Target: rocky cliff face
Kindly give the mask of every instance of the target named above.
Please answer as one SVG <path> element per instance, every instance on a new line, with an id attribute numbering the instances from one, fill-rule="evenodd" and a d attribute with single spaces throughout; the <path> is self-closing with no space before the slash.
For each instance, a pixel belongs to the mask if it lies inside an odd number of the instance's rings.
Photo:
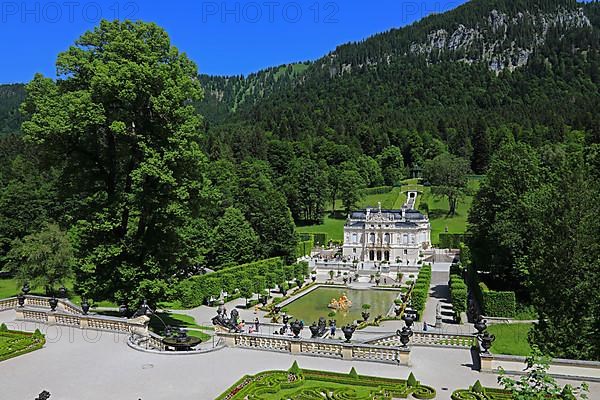
<path id="1" fill-rule="evenodd" d="M 520 12 L 512 16 L 496 10 L 491 11 L 487 19 L 482 19 L 481 23 L 474 26 L 467 26 L 460 24 L 453 30 L 440 29 L 429 32 L 425 41 L 411 43 L 408 53 L 425 55 L 429 62 L 434 62 L 446 55 L 455 60 L 469 63 L 480 62 L 486 62 L 491 70 L 499 72 L 506 68 L 512 70 L 526 64 L 533 51 L 544 44 L 549 34 L 554 33 L 561 35 L 567 30 L 591 27 L 591 23 L 582 8 L 574 10 L 559 9 L 556 13 L 548 13 L 532 14 L 528 12 Z"/>

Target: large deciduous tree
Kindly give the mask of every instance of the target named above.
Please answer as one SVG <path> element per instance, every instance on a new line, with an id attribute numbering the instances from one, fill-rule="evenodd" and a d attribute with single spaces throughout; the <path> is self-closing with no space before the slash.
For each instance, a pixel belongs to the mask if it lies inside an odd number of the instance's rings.
<path id="1" fill-rule="evenodd" d="M 447 153 L 444 153 L 425 163 L 424 176 L 432 185 L 432 193 L 435 195 L 448 197 L 449 209 L 448 215 L 455 215 L 458 202 L 462 196 L 466 194 L 468 179 L 467 175 L 470 171 L 469 162 L 463 158 L 457 157 Z"/>
<path id="2" fill-rule="evenodd" d="M 27 281 L 34 287 L 44 287 L 49 294 L 57 285 L 64 284 L 71 273 L 74 259 L 71 243 L 67 235 L 56 224 L 48 224 L 40 231 L 26 236 L 22 239 L 16 239 L 7 255 L 8 263 L 8 270 L 13 273 L 21 283 Z"/>
<path id="3" fill-rule="evenodd" d="M 200 146 L 201 118 L 196 114 L 192 102 L 200 99 L 202 94 L 195 64 L 171 45 L 168 35 L 158 25 L 139 22 L 102 21 L 93 31 L 86 32 L 65 52 L 60 54 L 57 61 L 58 81 L 38 75 L 27 86 L 27 98 L 21 109 L 27 120 L 22 125 L 26 140 L 38 145 L 48 160 L 58 163 L 64 161 L 61 191 L 78 200 L 78 205 L 71 218 L 76 221 L 77 289 L 85 295 L 95 298 L 111 297 L 121 301 L 141 296 L 137 288 L 148 282 L 168 279 L 178 272 L 196 262 L 196 244 L 186 236 L 194 232 L 193 219 L 198 217 L 206 196 L 207 183 L 203 176 L 206 160 Z"/>
<path id="4" fill-rule="evenodd" d="M 258 245 L 258 238 L 254 231 L 240 210 L 233 207 L 226 209 L 224 215 L 220 218 L 218 223 L 213 232 L 211 239 L 212 244 L 209 258 L 209 262 L 215 266 L 224 266 L 242 264 L 256 260 Z"/>
<path id="5" fill-rule="evenodd" d="M 398 185 L 400 181 L 405 175 L 405 170 L 404 161 L 401 149 L 395 146 L 386 147 L 378 158 L 384 180 L 386 185 Z"/>

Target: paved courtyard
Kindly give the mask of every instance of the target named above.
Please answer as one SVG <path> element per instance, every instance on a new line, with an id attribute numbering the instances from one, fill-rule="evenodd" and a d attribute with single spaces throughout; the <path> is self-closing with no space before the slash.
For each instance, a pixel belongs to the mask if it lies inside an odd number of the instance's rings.
<path id="1" fill-rule="evenodd" d="M 41 390 L 48 390 L 56 400 L 104 400 L 108 398 L 142 400 L 170 400 L 174 398 L 185 400 L 212 400 L 245 374 L 251 374 L 270 369 L 287 369 L 295 359 L 302 368 L 347 372 L 354 366 L 360 374 L 406 378 L 411 371 L 421 381 L 436 388 L 439 399 L 448 399 L 455 388 L 466 387 L 478 379 L 485 385 L 495 386 L 496 379 L 494 375 L 480 373 L 472 369 L 472 358 L 469 350 L 414 347 L 411 356 L 413 365 L 408 367 L 366 362 L 353 362 L 316 357 L 292 356 L 288 354 L 227 348 L 210 353 L 197 355 L 167 355 L 143 353 L 130 348 L 125 344 L 126 336 L 111 333 L 88 331 L 64 327 L 41 327 L 47 335 L 48 343 L 43 349 L 0 363 L 0 385 L 3 399 L 34 399 Z M 0 321 L 11 323 L 15 315 L 13 311 L 0 312 Z M 17 327 L 30 330 L 35 328 L 35 324 L 19 322 Z M 593 384 L 593 393 L 600 393 L 600 384 Z"/>

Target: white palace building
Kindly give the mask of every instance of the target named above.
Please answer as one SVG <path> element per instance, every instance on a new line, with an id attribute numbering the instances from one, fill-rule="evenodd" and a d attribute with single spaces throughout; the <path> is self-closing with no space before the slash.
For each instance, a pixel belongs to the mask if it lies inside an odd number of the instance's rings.
<path id="1" fill-rule="evenodd" d="M 370 209 L 355 211 L 350 214 L 344 227 L 344 242 L 342 252 L 343 258 L 354 263 L 359 262 L 358 269 L 370 269 L 382 265 L 415 265 L 423 251 L 429 249 L 431 228 L 429 219 L 418 211 L 408 207 L 409 201 L 401 210 L 382 210 L 381 206 L 374 210 Z"/>

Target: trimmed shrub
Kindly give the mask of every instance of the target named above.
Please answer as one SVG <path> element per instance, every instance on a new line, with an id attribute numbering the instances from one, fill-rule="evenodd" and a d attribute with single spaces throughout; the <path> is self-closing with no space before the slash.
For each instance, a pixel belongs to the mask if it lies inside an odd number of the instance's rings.
<path id="1" fill-rule="evenodd" d="M 516 297 L 514 292 L 510 291 L 500 291 L 482 290 L 482 307 L 486 316 L 495 317 L 514 317 L 516 313 Z"/>
<path id="2" fill-rule="evenodd" d="M 380 187 L 375 187 L 367 188 L 362 190 L 363 194 L 368 195 L 382 194 L 389 193 L 394 188 L 391 186 L 378 186 Z"/>
<path id="3" fill-rule="evenodd" d="M 284 267 L 283 262 L 280 258 L 273 258 L 222 269 L 210 274 L 195 276 L 179 282 L 175 291 L 178 300 L 180 300 L 183 307 L 190 308 L 196 307 L 207 303 L 211 296 L 217 298 L 220 294 L 221 290 L 226 290 L 232 299 L 236 290 L 241 290 L 240 283 L 245 279 L 249 279 L 253 280 L 257 276 L 266 277 L 264 282 L 261 278 L 260 286 L 265 286 L 273 287 L 281 282 L 288 274 L 292 279 L 294 278 L 296 266 Z"/>
<path id="4" fill-rule="evenodd" d="M 449 285 L 451 302 L 452 302 L 456 317 L 458 322 L 460 322 L 460 316 L 462 312 L 466 312 L 467 308 L 467 295 L 468 291 L 467 286 L 460 276 L 454 274 L 450 276 Z"/>
<path id="5" fill-rule="evenodd" d="M 439 248 L 446 248 L 459 249 L 461 244 L 462 243 L 466 242 L 469 236 L 464 234 L 450 233 L 439 233 Z"/>

